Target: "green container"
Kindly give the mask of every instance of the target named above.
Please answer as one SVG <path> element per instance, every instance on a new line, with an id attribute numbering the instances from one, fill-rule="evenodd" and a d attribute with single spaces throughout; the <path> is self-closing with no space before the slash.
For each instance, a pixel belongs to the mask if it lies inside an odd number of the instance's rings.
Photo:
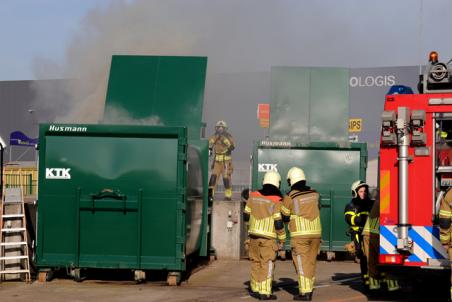
<path id="1" fill-rule="evenodd" d="M 168 270 L 173 278 L 186 269 L 186 258 L 191 255 L 207 256 L 210 251 L 210 236 L 211 206 L 208 189 L 208 141 L 201 140 L 203 99 L 207 57 L 127 56 L 118 55 L 112 57 L 104 117 L 101 125 L 76 125 L 44 124 L 40 126 L 40 141 L 37 264 L 40 270 L 68 267 L 77 279 L 81 268 L 108 268 L 142 270 Z M 140 271 L 134 278 L 144 279 Z"/>
<path id="2" fill-rule="evenodd" d="M 209 207 L 207 183 L 208 146 L 206 141 L 196 140 L 188 142 L 187 128 L 179 127 L 41 124 L 40 128 L 39 173 L 37 264 L 38 268 L 114 268 L 119 269 L 184 271 L 186 267 L 186 257 L 191 254 L 207 255 L 209 244 L 208 239 Z"/>
<path id="3" fill-rule="evenodd" d="M 343 251 L 346 243 L 350 241 L 346 233 L 348 228 L 345 222 L 343 213 L 345 206 L 351 199 L 350 185 L 357 179 L 365 180 L 367 163 L 367 145 L 363 143 L 352 143 L 346 146 L 341 146 L 335 143 L 314 143 L 304 144 L 292 142 L 270 141 L 262 141 L 255 144 L 252 161 L 252 189 L 256 190 L 261 187 L 264 174 L 268 171 L 278 171 L 282 176 L 281 188 L 283 193 L 290 191 L 286 179 L 288 170 L 295 165 L 301 168 L 306 172 L 307 184 L 320 193 L 321 200 L 322 246 L 322 251 Z M 286 243 L 286 249 L 290 250 L 290 243 L 289 238 Z"/>

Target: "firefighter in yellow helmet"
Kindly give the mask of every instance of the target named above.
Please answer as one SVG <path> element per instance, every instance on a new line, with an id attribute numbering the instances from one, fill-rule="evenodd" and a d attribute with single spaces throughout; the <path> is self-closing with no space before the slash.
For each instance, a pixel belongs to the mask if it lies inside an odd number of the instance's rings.
<path id="1" fill-rule="evenodd" d="M 304 171 L 297 167 L 293 167 L 288 171 L 287 178 L 288 183 L 291 188 L 290 192 L 284 198 L 283 205 L 281 209 L 283 219 L 288 225 L 291 239 L 292 257 L 298 277 L 299 289 L 299 293 L 293 300 L 311 301 L 313 292 L 315 279 L 316 261 L 321 241 L 321 229 L 319 199 L 319 195 L 317 192 L 306 185 L 306 179 Z"/>
<path id="2" fill-rule="evenodd" d="M 232 189 L 231 178 L 233 171 L 231 152 L 234 150 L 235 146 L 233 138 L 227 131 L 228 127 L 225 121 L 217 121 L 215 128 L 215 134 L 209 137 L 209 153 L 213 155 L 213 159 L 211 168 L 212 170 L 211 177 L 209 183 L 209 187 L 215 190 L 217 182 L 221 175 L 223 175 L 223 181 L 225 189 L 225 200 L 231 200 L 232 196 Z"/>
<path id="3" fill-rule="evenodd" d="M 450 259 L 452 259 L 452 235 L 451 237 L 452 230 L 451 226 L 452 212 L 452 191 L 450 188 L 441 200 L 439 216 L 440 235 L 440 239 L 441 243 L 448 254 Z M 452 285 L 450 291 L 450 301 L 452 301 Z M 451 263 L 451 273 L 452 271 L 452 261 Z M 451 276 L 451 285 L 452 283 L 452 274 Z"/>
<path id="4" fill-rule="evenodd" d="M 378 271 L 378 263 L 380 244 L 379 240 L 380 234 L 379 230 L 380 228 L 380 203 L 377 198 L 371 210 L 362 232 L 363 244 L 363 250 L 367 260 L 367 264 L 369 280 L 369 288 L 371 296 L 376 295 L 380 289 L 380 282 L 386 282 L 388 291 L 393 292 L 397 291 L 399 287 L 397 280 L 391 278 L 383 274 Z"/>
<path id="5" fill-rule="evenodd" d="M 249 240 L 249 257 L 251 261 L 251 269 L 250 292 L 251 296 L 263 300 L 275 300 L 276 296 L 272 294 L 272 285 L 275 259 L 278 248 L 277 239 L 281 243 L 285 242 L 286 236 L 281 214 L 282 195 L 279 189 L 281 178 L 279 173 L 271 171 L 266 173 L 263 180 L 263 188 L 255 192 L 250 192 L 244 211 L 244 218 L 245 222 L 249 221 L 248 228 Z"/>
<path id="6" fill-rule="evenodd" d="M 363 243 L 362 232 L 374 202 L 369 196 L 369 188 L 368 184 L 361 180 L 357 180 L 351 185 L 352 199 L 346 206 L 344 210 L 344 215 L 346 223 L 349 225 L 349 233 L 354 246 L 356 256 L 360 262 L 361 277 L 366 287 L 369 283 L 367 265 L 367 259 L 363 249 Z"/>

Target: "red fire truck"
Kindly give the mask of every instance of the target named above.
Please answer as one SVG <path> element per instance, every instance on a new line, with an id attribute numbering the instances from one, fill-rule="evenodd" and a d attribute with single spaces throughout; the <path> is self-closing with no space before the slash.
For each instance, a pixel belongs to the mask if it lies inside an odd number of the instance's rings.
<path id="1" fill-rule="evenodd" d="M 412 270 L 424 271 L 441 270 L 445 272 L 450 268 L 447 253 L 439 241 L 438 213 L 441 199 L 452 184 L 452 65 L 439 62 L 437 52 L 431 52 L 429 63 L 420 79 L 418 89 L 421 94 L 399 93 L 387 95 L 382 116 L 382 125 L 380 145 L 380 163 L 379 172 L 380 194 L 380 249 L 379 262 L 382 267 L 397 273 Z"/>

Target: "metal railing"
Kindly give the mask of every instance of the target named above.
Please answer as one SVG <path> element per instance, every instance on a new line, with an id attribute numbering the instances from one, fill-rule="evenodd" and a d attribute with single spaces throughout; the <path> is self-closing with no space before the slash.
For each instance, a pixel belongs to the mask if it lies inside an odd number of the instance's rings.
<path id="1" fill-rule="evenodd" d="M 37 193 L 37 180 L 33 179 L 33 175 L 31 174 L 4 174 L 3 177 L 3 183 L 6 188 L 19 187 L 21 187 L 23 192 L 25 196 L 36 195 Z"/>

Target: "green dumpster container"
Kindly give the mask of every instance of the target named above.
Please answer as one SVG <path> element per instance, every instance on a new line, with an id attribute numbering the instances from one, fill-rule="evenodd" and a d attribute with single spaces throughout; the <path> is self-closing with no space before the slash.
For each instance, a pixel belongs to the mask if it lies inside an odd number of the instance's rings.
<path id="1" fill-rule="evenodd" d="M 208 148 L 206 141 L 194 141 L 188 144 L 186 128 L 176 127 L 44 124 L 40 126 L 38 227 L 37 264 L 40 269 L 64 267 L 77 270 L 81 268 L 108 268 L 142 270 L 166 270 L 177 273 L 186 270 L 186 256 L 194 253 L 208 255 L 208 204 L 206 180 Z"/>
<path id="2" fill-rule="evenodd" d="M 282 178 L 281 188 L 283 193 L 289 192 L 289 186 L 285 180 L 288 170 L 293 166 L 299 166 L 304 170 L 307 178 L 307 184 L 320 193 L 321 201 L 322 244 L 321 249 L 328 252 L 344 251 L 344 244 L 350 241 L 349 237 L 346 235 L 347 229 L 344 219 L 343 213 L 345 206 L 351 199 L 350 187 L 353 181 L 360 179 L 365 180 L 367 163 L 367 145 L 363 143 L 352 143 L 348 146 L 341 146 L 335 143 L 328 143 L 324 142 L 304 144 L 289 141 L 285 142 L 260 141 L 255 143 L 252 159 L 252 190 L 260 189 L 265 171 L 278 171 Z M 289 238 L 286 242 L 286 249 L 290 250 L 290 243 Z"/>
<path id="3" fill-rule="evenodd" d="M 37 265 L 45 275 L 48 269 L 67 266 L 75 278 L 80 279 L 80 268 L 114 268 L 136 270 L 135 279 L 145 279 L 144 270 L 169 270 L 168 283 L 175 284 L 179 279 L 180 273 L 186 269 L 186 258 L 190 255 L 206 256 L 211 252 L 209 231 L 211 207 L 208 189 L 208 142 L 201 139 L 203 99 L 207 57 L 133 56 L 118 55 L 112 57 L 104 117 L 101 125 L 73 125 L 45 124 L 40 126 L 38 228 Z"/>

